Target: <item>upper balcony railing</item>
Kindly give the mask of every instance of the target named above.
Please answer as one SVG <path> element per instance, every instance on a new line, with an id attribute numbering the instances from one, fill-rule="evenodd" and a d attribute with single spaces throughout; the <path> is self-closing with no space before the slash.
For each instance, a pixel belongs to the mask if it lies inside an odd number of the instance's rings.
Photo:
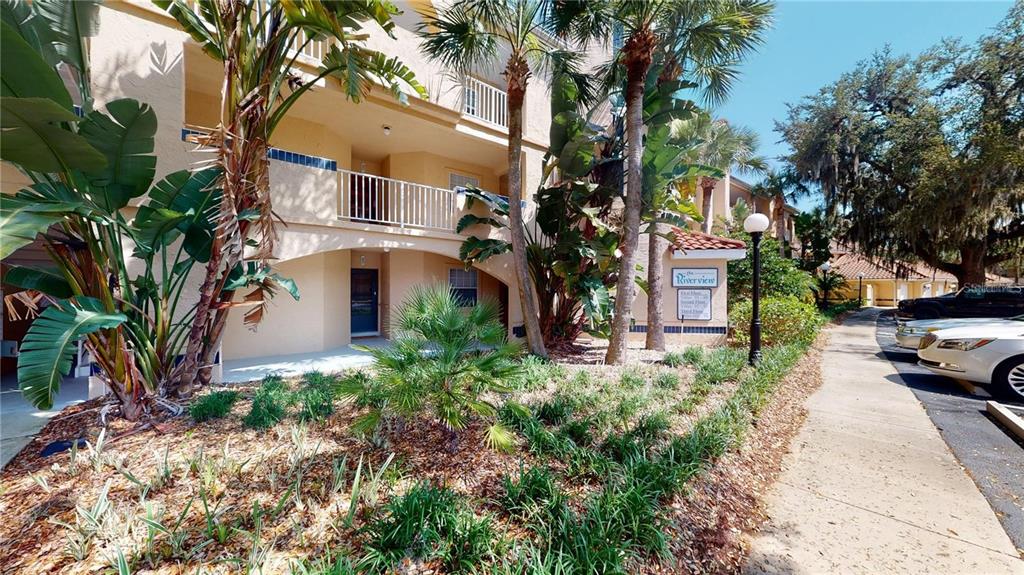
<path id="1" fill-rule="evenodd" d="M 508 100 L 506 92 L 475 78 L 467 76 L 463 84 L 463 114 L 503 127 L 508 127 Z"/>
<path id="2" fill-rule="evenodd" d="M 356 222 L 440 230 L 454 232 L 461 211 L 458 205 L 458 195 L 455 191 L 369 174 L 339 169 L 339 219 Z"/>

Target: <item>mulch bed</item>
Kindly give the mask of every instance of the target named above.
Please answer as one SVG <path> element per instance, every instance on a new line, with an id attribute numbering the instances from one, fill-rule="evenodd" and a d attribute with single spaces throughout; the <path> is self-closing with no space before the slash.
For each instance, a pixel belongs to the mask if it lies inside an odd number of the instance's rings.
<path id="1" fill-rule="evenodd" d="M 690 483 L 687 495 L 677 497 L 672 505 L 669 525 L 671 553 L 678 564 L 667 570 L 652 566 L 650 573 L 682 572 L 689 573 L 740 573 L 748 550 L 748 534 L 756 532 L 767 518 L 763 505 L 765 497 L 781 471 L 781 460 L 788 453 L 790 443 L 802 425 L 807 415 L 804 403 L 821 385 L 821 354 L 828 340 L 827 331 L 823 331 L 813 346 L 786 377 L 755 421 L 744 441 L 742 449 L 726 454 L 708 471 Z"/>
<path id="2" fill-rule="evenodd" d="M 760 503 L 779 471 L 780 461 L 805 416 L 803 402 L 820 384 L 820 353 L 825 341 L 824 334 L 784 381 L 752 427 L 741 450 L 725 455 L 715 466 L 690 483 L 688 493 L 673 500 L 667 523 L 673 562 L 641 566 L 645 573 L 731 573 L 740 570 L 746 548 L 744 533 L 755 530 L 765 519 Z M 316 495 L 331 476 L 331 462 L 347 455 L 350 469 L 361 455 L 377 468 L 392 452 L 404 475 L 395 489 L 404 491 L 412 482 L 426 480 L 443 484 L 483 502 L 499 494 L 501 476 L 516 473 L 524 456 L 527 466 L 532 458 L 526 453 L 500 454 L 482 447 L 483 425 L 473 423 L 450 452 L 446 432 L 427 422 L 412 422 L 384 448 L 371 448 L 348 432 L 357 410 L 343 407 L 325 423 L 310 425 L 304 455 L 309 461 L 306 498 L 311 507 L 299 517 L 308 540 L 297 540 L 287 523 L 271 528 L 278 548 L 264 572 L 287 572 L 287 560 L 318 554 L 327 546 L 352 538 L 355 530 L 338 528 L 336 519 L 348 502 L 342 497 Z M 125 510 L 137 497 L 134 486 L 108 468 L 99 474 L 89 469 L 73 475 L 67 474 L 68 453 L 42 458 L 38 454 L 50 442 L 81 437 L 95 443 L 102 400 L 98 399 L 64 409 L 0 474 L 0 573 L 93 573 L 106 568 L 102 561 L 76 562 L 63 553 L 65 530 L 48 519 L 73 520 L 75 503 L 91 504 L 102 482 L 111 481 L 110 500 Z M 176 476 L 182 476 L 185 459 L 201 448 L 211 457 L 256 458 L 246 472 L 247 481 L 223 481 L 216 489 L 238 518 L 257 500 L 271 504 L 283 489 L 266 476 L 285 476 L 292 457 L 288 423 L 265 433 L 244 428 L 240 419 L 250 403 L 245 399 L 235 406 L 232 418 L 199 424 L 186 417 L 152 419 L 141 425 L 111 417 L 107 430 L 108 450 L 141 477 L 152 476 L 165 449 L 177 464 Z M 149 499 L 171 510 L 196 493 L 194 477 L 176 480 L 150 495 Z M 568 371 L 593 371 L 614 382 L 620 369 L 599 365 L 603 342 L 598 342 Z M 716 390 L 698 410 L 676 422 L 681 429 L 720 405 L 733 391 L 727 384 Z M 666 368 L 654 364 L 662 357 L 631 350 L 631 368 L 650 374 Z M 214 554 L 245 556 L 249 544 L 240 538 Z M 169 571 L 161 564 L 160 573 L 194 572 L 195 562 Z M 49 478 L 50 492 L 35 483 L 30 473 Z M 202 528 L 198 515 L 188 521 L 193 532 Z M 685 383 L 693 374 L 687 367 L 678 370 Z M 232 572 L 232 565 L 222 563 L 213 572 Z M 203 553 L 202 561 L 215 560 L 212 547 Z M 254 386 L 237 388 L 246 396 Z"/>

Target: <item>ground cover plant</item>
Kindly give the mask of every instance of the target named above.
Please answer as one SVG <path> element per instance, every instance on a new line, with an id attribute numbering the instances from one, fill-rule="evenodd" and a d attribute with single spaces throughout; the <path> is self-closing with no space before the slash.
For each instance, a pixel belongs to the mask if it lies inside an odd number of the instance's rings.
<path id="1" fill-rule="evenodd" d="M 0 510 L 12 520 L 0 526 L 0 558 L 13 569 L 69 572 L 202 572 L 381 573 L 428 570 L 438 573 L 625 573 L 675 570 L 669 517 L 690 482 L 736 446 L 806 346 L 801 341 L 767 348 L 758 368 L 747 367 L 742 350 L 722 348 L 682 351 L 678 361 L 659 357 L 625 368 L 562 364 L 502 354 L 501 337 L 490 350 L 477 346 L 491 328 L 471 311 L 450 312 L 450 292 L 434 290 L 410 300 L 409 333 L 396 337 L 398 349 L 379 353 L 373 369 L 342 374 L 308 373 L 291 379 L 272 375 L 259 382 L 207 394 L 193 400 L 189 417 L 166 417 L 153 429 L 138 431 L 117 420 L 79 448 L 43 460 L 31 449 L 4 470 Z M 40 443 L 96 420 L 89 404 L 73 408 L 43 432 Z M 507 434 L 504 450 L 482 447 L 490 440 L 497 425 Z M 400 376 L 416 376 L 414 404 L 407 402 Z M 435 400 L 442 393 L 456 394 L 469 408 Z M 367 433 L 368 413 L 390 422 Z M 460 421 L 456 443 L 445 417 Z M 416 358 L 401 351 L 415 344 Z"/>

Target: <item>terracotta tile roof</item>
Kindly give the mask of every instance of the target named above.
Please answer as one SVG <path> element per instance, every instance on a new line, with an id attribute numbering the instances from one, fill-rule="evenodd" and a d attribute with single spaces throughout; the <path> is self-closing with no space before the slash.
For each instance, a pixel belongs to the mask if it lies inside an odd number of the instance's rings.
<path id="1" fill-rule="evenodd" d="M 746 245 L 743 241 L 706 234 L 701 232 L 686 230 L 675 228 L 674 230 L 677 240 L 674 247 L 682 251 L 695 250 L 722 249 L 745 249 Z"/>
<path id="2" fill-rule="evenodd" d="M 942 281 L 957 281 L 954 275 L 930 267 L 920 262 L 913 264 L 892 264 L 879 262 L 857 253 L 850 251 L 843 251 L 836 254 L 831 263 L 833 271 L 850 280 L 858 279 L 858 275 L 863 274 L 864 279 L 899 279 L 915 281 L 927 280 Z"/>
<path id="3" fill-rule="evenodd" d="M 861 273 L 865 279 L 895 279 L 895 273 L 889 269 L 876 264 L 870 260 L 858 254 L 849 252 L 842 253 L 835 257 L 831 263 L 831 272 L 838 273 L 848 279 L 856 280 Z"/>

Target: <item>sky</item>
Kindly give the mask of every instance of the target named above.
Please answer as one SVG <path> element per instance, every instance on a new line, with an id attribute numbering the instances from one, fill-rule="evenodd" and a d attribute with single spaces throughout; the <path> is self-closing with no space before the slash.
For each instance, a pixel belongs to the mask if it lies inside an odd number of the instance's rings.
<path id="1" fill-rule="evenodd" d="M 958 37 L 969 42 L 989 32 L 1008 12 L 1012 2 L 978 1 L 971 2 L 931 1 L 793 1 L 779 0 L 773 26 L 760 49 L 747 60 L 727 102 L 714 112 L 732 123 L 750 127 L 759 134 L 761 154 L 773 160 L 788 151 L 774 130 L 774 121 L 786 118 L 786 103 L 794 103 L 838 79 L 840 75 L 888 44 L 895 54 L 917 54 L 936 44 L 943 38 Z M 806 210 L 817 202 L 814 197 L 798 201 L 798 207 Z"/>

